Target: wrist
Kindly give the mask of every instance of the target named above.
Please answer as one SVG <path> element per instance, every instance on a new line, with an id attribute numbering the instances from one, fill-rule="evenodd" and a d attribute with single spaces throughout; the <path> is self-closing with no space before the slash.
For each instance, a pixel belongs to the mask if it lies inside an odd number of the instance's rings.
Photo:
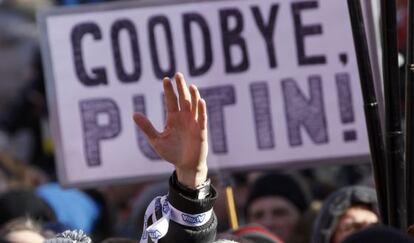
<path id="1" fill-rule="evenodd" d="M 190 169 L 176 168 L 176 173 L 178 182 L 182 183 L 181 184 L 186 186 L 186 187 L 194 189 L 203 184 L 207 179 L 207 177 L 208 169 L 206 164 L 205 164 L 195 169 Z"/>
<path id="2" fill-rule="evenodd" d="M 211 188 L 211 184 L 210 179 L 207 179 L 204 183 L 200 185 L 195 188 L 190 188 L 184 185 L 178 181 L 176 171 L 175 171 L 170 178 L 170 186 L 176 190 L 178 192 L 184 196 L 192 199 L 196 199 L 198 200 L 207 198 L 209 196 Z"/>

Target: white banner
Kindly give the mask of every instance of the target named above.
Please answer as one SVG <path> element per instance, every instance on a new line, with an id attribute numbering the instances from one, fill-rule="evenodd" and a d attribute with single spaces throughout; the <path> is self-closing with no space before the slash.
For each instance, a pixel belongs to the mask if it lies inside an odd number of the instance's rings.
<path id="1" fill-rule="evenodd" d="M 162 162 L 132 121 L 133 111 L 145 112 L 161 131 L 163 127 L 164 114 L 161 79 L 165 76 L 172 76 L 177 71 L 182 71 L 188 82 L 198 85 L 208 106 L 210 147 L 209 160 L 210 167 L 235 170 L 257 167 L 277 166 L 340 160 L 367 156 L 369 152 L 358 73 L 346 0 L 248 0 L 242 1 L 230 1 L 144 5 L 132 2 L 52 10 L 39 15 L 42 40 L 42 48 L 48 79 L 48 96 L 57 154 L 60 181 L 66 185 L 91 185 L 104 182 L 152 177 L 170 173 L 174 168 L 167 163 Z"/>

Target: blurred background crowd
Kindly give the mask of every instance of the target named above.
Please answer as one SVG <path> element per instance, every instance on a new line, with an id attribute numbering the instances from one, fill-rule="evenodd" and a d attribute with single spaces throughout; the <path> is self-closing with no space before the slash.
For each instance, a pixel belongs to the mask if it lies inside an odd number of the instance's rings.
<path id="1" fill-rule="evenodd" d="M 150 201 L 157 195 L 166 194 L 169 186 L 165 180 L 134 184 L 107 186 L 85 190 L 61 188 L 57 182 L 53 152 L 53 144 L 49 128 L 44 79 L 40 55 L 38 35 L 36 27 L 36 10 L 56 5 L 73 5 L 86 3 L 103 2 L 105 0 L 0 0 L 0 237 L 8 238 L 14 230 L 32 230 L 47 238 L 50 232 L 58 233 L 68 229 L 81 229 L 97 243 L 109 237 L 122 237 L 138 239 L 141 233 L 143 214 Z M 340 242 L 344 236 L 369 224 L 378 223 L 378 214 L 373 182 L 369 160 L 351 164 L 316 166 L 309 168 L 292 168 L 269 171 L 252 171 L 229 174 L 219 173 L 212 176 L 212 182 L 220 193 L 215 208 L 219 223 L 218 232 L 224 235 L 236 233 L 230 231 L 228 221 L 223 190 L 227 184 L 233 187 L 240 225 L 260 224 L 286 242 Z M 401 53 L 405 53 L 407 1 L 398 1 L 399 47 Z M 362 212 L 363 220 L 356 219 Z"/>

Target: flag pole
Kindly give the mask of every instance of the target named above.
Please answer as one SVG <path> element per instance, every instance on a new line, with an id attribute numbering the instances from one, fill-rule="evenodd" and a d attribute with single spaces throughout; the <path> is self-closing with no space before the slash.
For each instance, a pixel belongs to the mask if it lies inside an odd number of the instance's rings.
<path id="1" fill-rule="evenodd" d="M 405 105 L 406 113 L 405 118 L 406 142 L 405 146 L 406 160 L 406 185 L 407 225 L 409 226 L 414 224 L 414 207 L 413 203 L 414 187 L 414 182 L 413 178 L 414 172 L 414 155 L 413 151 L 414 133 L 414 87 L 414 41 L 413 33 L 414 23 L 414 0 L 408 0 L 408 18 L 407 41 L 406 64 L 406 90 Z"/>
<path id="2" fill-rule="evenodd" d="M 233 230 L 237 230 L 239 226 L 238 224 L 238 220 L 237 216 L 235 203 L 234 198 L 233 190 L 231 186 L 226 186 L 225 190 L 226 198 L 226 203 L 229 220 L 230 228 Z"/>
<path id="3" fill-rule="evenodd" d="M 383 133 L 381 127 L 381 123 L 375 91 L 374 81 L 371 66 L 371 62 L 369 56 L 369 52 L 365 29 L 364 21 L 362 13 L 361 4 L 359 0 L 348 0 L 348 7 L 352 28 L 354 44 L 356 53 L 361 87 L 364 103 L 364 108 L 368 135 L 373 169 L 381 219 L 384 224 L 388 224 L 388 214 L 387 193 L 388 189 L 386 181 L 386 160 Z"/>
<path id="4" fill-rule="evenodd" d="M 404 144 L 402 127 L 401 96 L 401 82 L 399 78 L 397 42 L 396 17 L 396 5 L 395 0 L 381 0 L 381 25 L 382 47 L 382 62 L 385 108 L 385 144 L 387 160 L 387 175 L 386 175 L 388 186 L 388 206 L 389 224 L 397 228 L 406 229 L 406 225 L 405 220 L 406 216 L 405 195 L 405 179 Z"/>

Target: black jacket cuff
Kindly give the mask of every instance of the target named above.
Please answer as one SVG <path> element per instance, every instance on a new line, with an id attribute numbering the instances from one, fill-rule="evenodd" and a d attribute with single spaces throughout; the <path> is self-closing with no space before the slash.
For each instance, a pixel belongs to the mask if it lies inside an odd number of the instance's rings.
<path id="1" fill-rule="evenodd" d="M 210 191 L 207 197 L 203 199 L 196 199 L 189 196 L 179 188 L 173 180 L 173 176 L 171 176 L 169 182 L 169 189 L 168 200 L 171 205 L 182 212 L 190 214 L 198 214 L 206 212 L 213 208 L 213 206 L 217 198 L 217 192 L 214 187 L 210 184 Z"/>

